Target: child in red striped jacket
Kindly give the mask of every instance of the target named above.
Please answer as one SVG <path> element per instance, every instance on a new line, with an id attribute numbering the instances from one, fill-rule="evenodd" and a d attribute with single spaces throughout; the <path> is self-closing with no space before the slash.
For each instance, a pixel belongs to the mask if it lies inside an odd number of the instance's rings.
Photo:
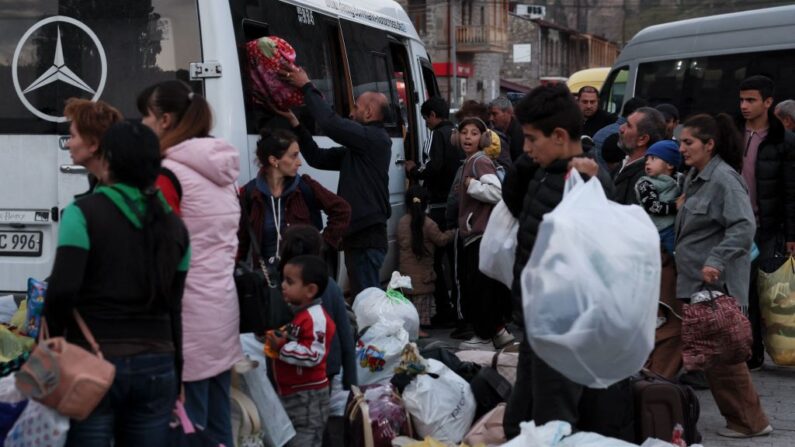
<path id="1" fill-rule="evenodd" d="M 297 434 L 287 446 L 321 446 L 323 433 L 329 413 L 329 383 L 326 373 L 326 360 L 336 328 L 334 322 L 322 307 L 320 298 L 328 283 L 327 265 L 320 257 L 304 255 L 290 259 L 284 266 L 282 288 L 284 298 L 296 312 L 292 322 L 282 331 L 268 332 L 266 352 L 270 358 L 268 371 Z"/>

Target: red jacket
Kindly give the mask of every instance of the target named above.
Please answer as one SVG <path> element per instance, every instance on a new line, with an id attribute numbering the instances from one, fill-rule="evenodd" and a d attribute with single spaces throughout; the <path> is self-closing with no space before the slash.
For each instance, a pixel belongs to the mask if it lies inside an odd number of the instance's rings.
<path id="1" fill-rule="evenodd" d="M 286 396 L 297 392 L 324 388 L 329 385 L 326 369 L 326 361 L 336 329 L 334 322 L 321 305 L 321 300 L 317 299 L 309 306 L 297 312 L 293 320 L 287 327 L 286 332 L 292 341 L 288 341 L 280 349 L 278 359 L 270 359 L 270 365 L 269 369 L 279 395 Z"/>

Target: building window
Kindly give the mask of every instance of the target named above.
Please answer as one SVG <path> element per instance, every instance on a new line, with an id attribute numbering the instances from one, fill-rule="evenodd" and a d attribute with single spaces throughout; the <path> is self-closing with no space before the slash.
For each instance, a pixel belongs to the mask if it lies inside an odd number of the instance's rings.
<path id="1" fill-rule="evenodd" d="M 407 9 L 409 16 L 417 31 L 421 35 L 427 34 L 427 15 L 426 0 L 409 0 Z"/>

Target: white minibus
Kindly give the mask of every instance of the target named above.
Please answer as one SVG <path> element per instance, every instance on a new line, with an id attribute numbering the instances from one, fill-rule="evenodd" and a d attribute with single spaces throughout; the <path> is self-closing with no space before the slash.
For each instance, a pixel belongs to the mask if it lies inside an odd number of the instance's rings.
<path id="1" fill-rule="evenodd" d="M 255 148 L 259 127 L 271 123 L 272 114 L 252 104 L 247 88 L 247 62 L 242 47 L 247 41 L 269 35 L 277 35 L 295 46 L 298 60 L 338 113 L 347 116 L 355 96 L 368 89 L 383 92 L 393 104 L 393 119 L 385 123 L 393 143 L 389 181 L 392 216 L 388 226 L 390 253 L 382 271 L 382 280 L 396 267 L 395 225 L 404 211 L 403 198 L 405 187 L 404 160 L 413 158 L 428 135 L 418 109 L 422 101 L 439 93 L 429 56 L 404 10 L 393 0 L 119 0 L 98 2 L 87 0 L 22 0 L 5 2 L 1 13 L 0 84 L 5 98 L 0 104 L 0 291 L 17 292 L 25 290 L 27 277 L 44 278 L 49 274 L 56 249 L 60 211 L 88 187 L 84 168 L 74 165 L 65 146 L 69 128 L 63 116 L 64 101 L 71 97 L 101 99 L 119 108 L 127 118 L 139 118 L 135 105 L 136 94 L 151 83 L 180 78 L 207 97 L 214 111 L 213 135 L 224 138 L 241 151 L 240 185 L 256 175 Z M 336 192 L 338 177 L 337 172 L 317 171 L 304 164 L 303 170 Z M 314 124 L 301 107 L 295 111 L 313 133 L 322 148 L 334 144 Z"/>
<path id="2" fill-rule="evenodd" d="M 634 96 L 642 97 L 654 105 L 661 103 L 673 103 L 678 109 L 682 118 L 701 112 L 711 113 L 726 112 L 732 114 L 739 112 L 738 88 L 741 81 L 748 76 L 759 74 L 771 77 L 776 83 L 775 103 L 795 96 L 795 5 L 784 6 L 690 19 L 648 27 L 636 34 L 621 52 L 604 85 L 600 99 L 600 107 L 611 112 L 618 112 L 625 101 Z"/>

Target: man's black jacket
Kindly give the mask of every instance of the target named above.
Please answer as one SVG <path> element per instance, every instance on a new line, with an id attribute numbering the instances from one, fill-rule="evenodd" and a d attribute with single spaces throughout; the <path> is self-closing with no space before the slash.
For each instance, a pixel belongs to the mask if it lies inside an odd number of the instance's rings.
<path id="1" fill-rule="evenodd" d="M 457 170 L 465 156 L 462 150 L 451 143 L 451 134 L 454 127 L 451 122 L 445 120 L 432 129 L 430 146 L 424 166 L 417 166 L 409 172 L 409 177 L 416 180 L 424 180 L 423 186 L 429 191 L 431 204 L 445 204 Z M 424 161 L 421 154 L 420 161 Z"/>

